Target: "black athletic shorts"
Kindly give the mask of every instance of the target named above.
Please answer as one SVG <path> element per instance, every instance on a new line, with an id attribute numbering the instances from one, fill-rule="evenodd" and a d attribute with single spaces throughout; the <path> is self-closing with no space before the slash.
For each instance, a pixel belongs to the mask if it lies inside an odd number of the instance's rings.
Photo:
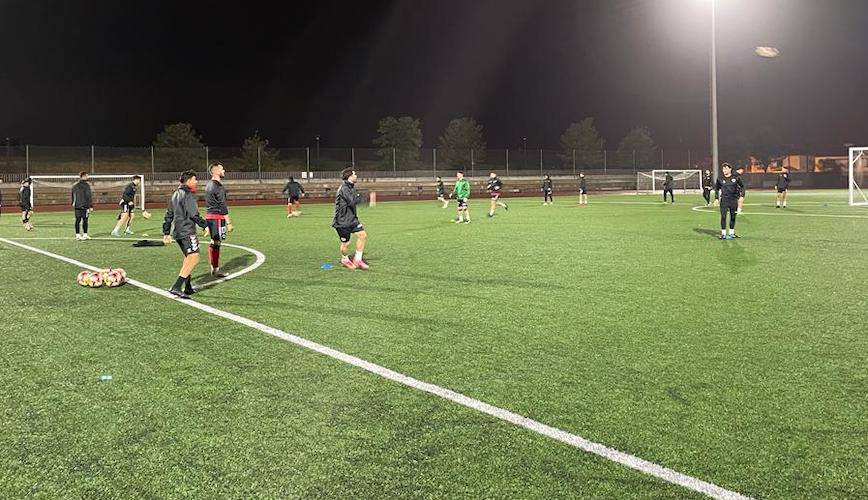
<path id="1" fill-rule="evenodd" d="M 221 241 L 226 239 L 227 233 L 227 228 L 225 220 L 215 219 L 206 219 L 207 227 L 209 232 L 210 238 L 214 241 Z"/>
<path id="2" fill-rule="evenodd" d="M 783 193 L 787 192 L 787 188 L 776 188 L 778 193 Z"/>
<path id="3" fill-rule="evenodd" d="M 587 194 L 587 190 L 584 188 L 580 188 L 579 190 L 579 194 L 581 195 L 585 195 Z"/>
<path id="4" fill-rule="evenodd" d="M 340 239 L 341 243 L 348 243 L 350 240 L 352 232 L 353 233 L 364 231 L 364 228 L 362 224 L 358 224 L 357 226 L 345 228 L 343 227 L 336 227 L 335 229 Z"/>
<path id="5" fill-rule="evenodd" d="M 457 201 L 457 205 L 459 209 L 463 208 L 467 208 L 468 199 L 466 198 L 458 198 Z"/>
<path id="6" fill-rule="evenodd" d="M 176 240 L 181 249 L 183 254 L 186 256 L 199 252 L 199 242 L 197 236 L 194 234 L 187 237 Z"/>
<path id="7" fill-rule="evenodd" d="M 74 209 L 76 219 L 77 218 L 81 218 L 85 219 L 89 217 L 89 213 L 88 209 L 76 209 L 78 208 Z"/>
<path id="8" fill-rule="evenodd" d="M 134 208 L 134 206 L 124 202 L 119 203 L 120 213 L 123 214 L 128 214 L 133 212 Z"/>
<path id="9" fill-rule="evenodd" d="M 290 196 L 288 199 L 288 204 L 293 204 L 300 201 L 300 197 L 298 196 Z"/>

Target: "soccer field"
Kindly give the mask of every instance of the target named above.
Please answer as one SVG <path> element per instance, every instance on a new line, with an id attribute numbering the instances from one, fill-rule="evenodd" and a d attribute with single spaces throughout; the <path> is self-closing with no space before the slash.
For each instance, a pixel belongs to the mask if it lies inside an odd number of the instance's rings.
<path id="1" fill-rule="evenodd" d="M 284 206 L 230 208 L 236 228 L 226 242 L 253 249 L 225 248 L 222 258 L 228 271 L 250 271 L 199 292 L 193 300 L 211 308 L 197 308 L 131 284 L 115 289 L 86 289 L 75 284 L 80 267 L 11 243 L 18 243 L 98 267 L 123 267 L 133 280 L 165 290 L 174 282 L 181 259 L 178 247 L 132 248 L 134 238 L 108 239 L 116 213 L 96 211 L 91 219 L 91 242 L 73 242 L 72 213 L 35 213 L 35 231 L 27 233 L 7 207 L 0 220 L 0 313 L 3 317 L 0 382 L 0 497 L 123 497 L 702 498 L 696 491 L 300 346 L 215 313 L 231 313 L 547 425 L 741 495 L 764 498 L 865 498 L 868 494 L 868 358 L 865 257 L 868 246 L 868 209 L 847 207 L 843 191 L 790 193 L 790 209 L 774 209 L 773 194 L 751 191 L 737 226 L 741 239 L 718 241 L 719 210 L 701 207 L 700 195 L 677 195 L 677 205 L 661 204 L 657 196 L 591 196 L 589 207 L 576 207 L 574 198 L 556 197 L 554 206 L 542 206 L 541 198 L 514 199 L 492 219 L 485 217 L 487 198 L 471 200 L 472 224 L 453 224 L 454 203 L 444 210 L 435 202 L 390 202 L 359 210 L 369 234 L 368 271 L 340 269 L 330 204 L 306 204 L 302 218 L 286 220 Z M 136 234 L 160 235 L 161 209 L 150 221 L 136 220 Z M 205 248 L 198 284 L 208 281 Z"/>

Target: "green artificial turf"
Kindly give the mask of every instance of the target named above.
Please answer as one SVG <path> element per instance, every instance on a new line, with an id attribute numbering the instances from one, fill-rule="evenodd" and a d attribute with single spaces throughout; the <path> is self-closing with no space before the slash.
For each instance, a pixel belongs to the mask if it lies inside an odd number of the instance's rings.
<path id="1" fill-rule="evenodd" d="M 486 218 L 487 200 L 473 199 L 471 225 L 453 225 L 454 204 L 444 210 L 435 202 L 393 202 L 359 210 L 369 234 L 368 272 L 340 269 L 329 204 L 306 204 L 302 217 L 287 221 L 283 206 L 232 208 L 236 229 L 227 241 L 263 251 L 267 262 L 249 274 L 198 293 L 195 300 L 272 326 L 750 496 L 769 498 L 851 498 L 868 496 L 868 315 L 864 251 L 868 246 L 868 210 L 845 206 L 843 192 L 793 192 L 787 210 L 774 209 L 771 194 L 752 192 L 738 224 L 739 240 L 717 241 L 717 209 L 697 209 L 699 195 L 679 195 L 677 205 L 664 205 L 652 196 L 592 196 L 586 208 L 562 196 L 550 207 L 535 198 L 515 199 L 493 219 Z M 0 242 L 0 353 L 0 497 L 360 497 L 683 498 L 696 494 L 549 439 L 129 285 L 116 289 L 84 289 L 75 283 L 77 267 Z M 69 238 L 17 241 L 101 267 L 124 267 L 134 279 L 166 289 L 174 281 L 181 258 L 177 248 L 132 248 L 131 240 L 72 242 L 71 214 L 36 213 L 33 233 L 25 233 L 7 211 L 0 217 L 0 238 Z M 251 254 L 227 247 L 222 258 L 230 272 L 254 263 Z M 116 214 L 96 212 L 91 219 L 91 236 L 106 237 Z M 160 212 L 135 224 L 136 231 L 158 236 Z M 207 282 L 205 249 L 197 280 Z"/>

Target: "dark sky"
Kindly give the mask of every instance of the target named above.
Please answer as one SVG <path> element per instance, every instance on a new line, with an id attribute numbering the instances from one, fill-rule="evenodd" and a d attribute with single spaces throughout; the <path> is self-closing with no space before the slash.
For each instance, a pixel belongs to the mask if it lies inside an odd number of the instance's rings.
<path id="1" fill-rule="evenodd" d="M 466 0 L 328 1 L 269 3 L 246 2 L 76 1 L 0 0 L 0 103 L 0 134 L 33 144 L 147 145 L 167 121 L 190 121 L 211 145 L 236 145 L 257 129 L 277 146 L 306 146 L 320 133 L 323 146 L 370 146 L 378 120 L 385 115 L 410 115 L 422 118 L 425 146 L 432 146 L 450 118 L 471 115 L 484 125 L 489 148 L 517 146 L 525 134 L 531 147 L 554 147 L 567 124 L 592 115 L 611 149 L 631 126 L 647 125 L 658 143 L 668 148 L 708 149 L 708 92 L 711 0 Z M 863 0 L 717 0 L 721 135 L 724 145 L 763 137 L 808 152 L 840 152 L 845 142 L 868 143 L 868 13 Z M 756 45 L 777 46 L 781 57 L 769 61 L 752 55 Z"/>

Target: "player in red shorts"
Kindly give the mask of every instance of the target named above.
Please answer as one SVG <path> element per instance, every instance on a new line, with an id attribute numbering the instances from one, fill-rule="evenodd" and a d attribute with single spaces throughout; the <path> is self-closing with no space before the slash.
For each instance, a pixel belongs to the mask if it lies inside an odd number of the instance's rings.
<path id="1" fill-rule="evenodd" d="M 487 188 L 491 198 L 490 205 L 490 209 L 488 215 L 489 218 L 494 217 L 496 206 L 500 206 L 507 210 L 508 210 L 508 205 L 504 202 L 500 201 L 500 197 L 502 192 L 502 183 L 495 172 L 491 171 L 489 176 Z"/>
<path id="2" fill-rule="evenodd" d="M 226 192 L 222 182 L 225 175 L 225 169 L 222 164 L 214 163 L 209 166 L 210 179 L 206 187 L 206 211 L 207 231 L 212 241 L 209 247 L 208 252 L 211 268 L 211 275 L 220 278 L 228 276 L 219 266 L 221 242 L 226 239 L 226 234 L 233 229 L 228 210 Z"/>

